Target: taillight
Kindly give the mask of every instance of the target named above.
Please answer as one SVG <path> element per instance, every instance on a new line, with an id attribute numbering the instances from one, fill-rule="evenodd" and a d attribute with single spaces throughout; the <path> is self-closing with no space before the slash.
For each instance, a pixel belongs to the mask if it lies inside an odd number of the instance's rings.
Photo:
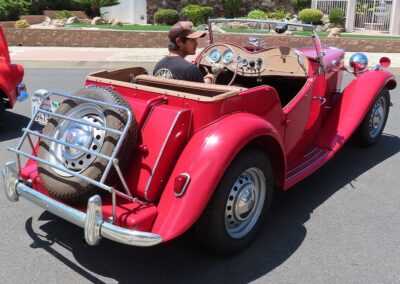
<path id="1" fill-rule="evenodd" d="M 183 195 L 190 181 L 190 175 L 187 173 L 183 173 L 175 177 L 174 185 L 174 189 L 175 195 L 176 196 L 178 197 Z"/>

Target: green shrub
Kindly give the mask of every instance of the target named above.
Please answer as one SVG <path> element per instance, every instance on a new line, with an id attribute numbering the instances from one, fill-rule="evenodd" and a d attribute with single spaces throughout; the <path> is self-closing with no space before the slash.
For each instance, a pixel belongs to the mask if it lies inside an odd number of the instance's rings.
<path id="1" fill-rule="evenodd" d="M 17 28 L 28 28 L 30 26 L 27 20 L 20 20 L 16 21 L 14 25 L 16 29 Z"/>
<path id="2" fill-rule="evenodd" d="M 247 18 L 252 19 L 266 19 L 267 17 L 267 13 L 261 10 L 257 9 L 253 10 L 252 10 L 248 13 Z"/>
<path id="3" fill-rule="evenodd" d="M 171 9 L 159 9 L 154 15 L 154 21 L 156 24 L 173 25 L 179 21 L 179 15 L 178 11 Z"/>
<path id="4" fill-rule="evenodd" d="M 29 8 L 29 14 L 37 15 L 41 15 L 43 14 L 43 10 L 55 10 L 59 11 L 64 10 L 72 11 L 83 10 L 83 6 L 77 3 L 72 0 L 56 0 L 58 1 L 52 0 L 30 0 L 31 4 Z"/>
<path id="5" fill-rule="evenodd" d="M 299 18 L 302 22 L 307 23 L 317 24 L 321 23 L 321 22 L 323 15 L 322 11 L 321 11 L 317 9 L 302 9 L 299 14 Z"/>
<path id="6" fill-rule="evenodd" d="M 11 21 L 18 20 L 20 15 L 23 15 L 27 13 L 30 4 L 28 1 L 22 0 L 4 0 L 0 1 L 0 20 L 7 21 Z"/>
<path id="7" fill-rule="evenodd" d="M 62 11 L 57 12 L 55 16 L 56 19 L 67 19 L 74 16 L 71 12 L 66 10 L 62 10 Z"/>
<path id="8" fill-rule="evenodd" d="M 200 25 L 198 24 L 203 24 L 207 23 L 208 18 L 212 17 L 213 13 L 213 8 L 209 6 L 189 5 L 188 5 L 183 8 L 183 14 L 185 18 L 186 19 L 192 21 L 195 26 Z"/>
<path id="9" fill-rule="evenodd" d="M 329 11 L 329 19 L 331 23 L 338 24 L 342 24 L 344 21 L 344 14 L 342 10 L 343 9 L 338 8 L 334 8 Z"/>
<path id="10" fill-rule="evenodd" d="M 291 4 L 295 11 L 300 11 L 307 8 L 311 7 L 311 0 L 291 0 Z"/>
<path id="11" fill-rule="evenodd" d="M 223 12 L 225 17 L 229 18 L 236 17 L 240 16 L 240 9 L 243 3 L 243 0 L 222 0 Z"/>
<path id="12" fill-rule="evenodd" d="M 268 18 L 270 18 L 280 20 L 288 20 L 290 19 L 292 15 L 291 13 L 284 10 L 275 10 L 272 12 L 268 13 Z"/>

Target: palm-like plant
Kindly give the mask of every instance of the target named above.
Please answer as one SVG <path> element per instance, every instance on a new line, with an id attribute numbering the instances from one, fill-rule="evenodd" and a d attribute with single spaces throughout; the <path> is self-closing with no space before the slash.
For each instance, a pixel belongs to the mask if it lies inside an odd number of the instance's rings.
<path id="1" fill-rule="evenodd" d="M 112 6 L 120 4 L 121 3 L 117 0 L 74 0 L 74 2 L 76 2 L 80 4 L 90 6 L 92 13 L 97 16 L 100 16 L 100 9 L 101 7 L 105 7 Z"/>

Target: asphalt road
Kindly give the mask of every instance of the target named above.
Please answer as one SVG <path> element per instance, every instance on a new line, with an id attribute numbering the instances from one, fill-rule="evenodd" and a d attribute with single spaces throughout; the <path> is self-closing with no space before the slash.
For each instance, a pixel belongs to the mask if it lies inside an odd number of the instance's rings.
<path id="1" fill-rule="evenodd" d="M 267 222 L 253 244 L 243 253 L 227 258 L 210 255 L 196 246 L 189 234 L 168 243 L 149 248 L 130 247 L 104 240 L 96 247 L 87 246 L 83 241 L 83 230 L 39 208 L 25 200 L 12 204 L 1 193 L 0 270 L 0 283 L 127 283 L 230 283 L 400 283 L 400 184 L 399 180 L 400 156 L 400 87 L 392 95 L 393 105 L 385 132 L 379 144 L 370 148 L 361 149 L 348 145 L 331 161 L 317 172 L 287 192 L 277 196 Z M 82 86 L 84 76 L 91 70 L 79 69 L 27 69 L 25 79 L 30 92 L 42 88 L 72 92 Z M 15 145 L 21 133 L 20 129 L 26 125 L 30 116 L 30 104 L 26 101 L 7 113 L 6 122 L 0 133 L 0 165 L 15 157 L 5 148 Z"/>

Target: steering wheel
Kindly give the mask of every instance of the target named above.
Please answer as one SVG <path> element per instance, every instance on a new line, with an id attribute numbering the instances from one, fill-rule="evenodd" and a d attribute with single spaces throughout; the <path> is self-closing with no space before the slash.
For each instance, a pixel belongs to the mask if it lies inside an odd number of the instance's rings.
<path id="1" fill-rule="evenodd" d="M 231 80 L 228 85 L 229 86 L 233 83 L 235 79 L 238 72 L 238 65 L 237 56 L 234 50 L 226 44 L 213 44 L 203 49 L 199 56 L 199 61 L 198 59 L 197 65 L 200 69 L 200 65 L 204 66 L 203 67 L 207 66 L 211 67 L 211 74 L 212 72 L 214 78 L 212 83 L 215 84 L 217 78 L 220 73 L 222 72 L 223 68 L 226 68 L 230 70 L 234 73 Z M 233 60 L 227 64 L 223 63 L 223 58 L 221 63 L 214 62 L 209 56 L 209 51 L 217 47 L 223 47 L 224 53 L 228 50 L 232 52 L 233 56 Z M 233 68 L 228 68 L 227 66 L 232 64 L 233 62 Z M 206 67 L 207 71 L 208 73 L 208 70 Z"/>

